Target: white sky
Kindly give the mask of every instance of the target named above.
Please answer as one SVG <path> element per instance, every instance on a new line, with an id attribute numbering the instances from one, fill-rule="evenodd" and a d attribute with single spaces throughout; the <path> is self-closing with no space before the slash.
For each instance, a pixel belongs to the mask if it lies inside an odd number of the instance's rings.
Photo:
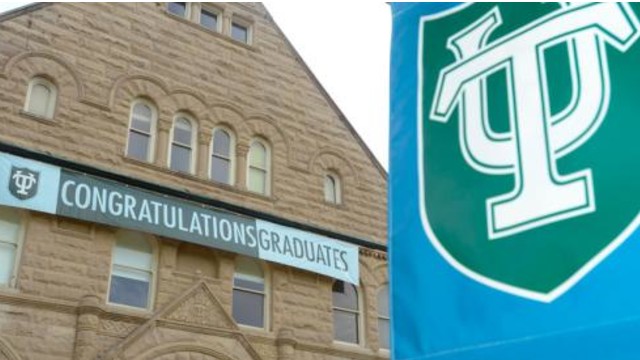
<path id="1" fill-rule="evenodd" d="M 383 166 L 388 169 L 388 142 L 389 54 L 391 31 L 391 18 L 389 5 L 382 1 L 292 1 L 275 0 L 264 2 L 275 20 L 311 69 Z M 0 2 L 0 13 L 30 3 L 28 2 Z"/>

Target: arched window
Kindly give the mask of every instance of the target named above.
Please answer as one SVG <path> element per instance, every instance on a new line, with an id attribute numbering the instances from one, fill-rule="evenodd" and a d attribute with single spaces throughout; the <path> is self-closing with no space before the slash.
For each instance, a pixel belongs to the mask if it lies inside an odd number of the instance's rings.
<path id="1" fill-rule="evenodd" d="M 19 251 L 22 225 L 21 212 L 16 209 L 0 206 L 0 286 L 14 286 L 16 275 L 16 264 Z"/>
<path id="2" fill-rule="evenodd" d="M 195 146 L 197 134 L 197 131 L 191 119 L 184 115 L 179 115 L 175 117 L 172 133 L 172 137 L 170 149 L 169 166 L 172 170 L 190 174 L 194 173 L 195 165 Z"/>
<path id="3" fill-rule="evenodd" d="M 234 183 L 235 153 L 235 144 L 234 139 L 230 131 L 222 128 L 216 128 L 213 132 L 211 151 L 210 178 L 214 181 L 230 185 Z"/>
<path id="4" fill-rule="evenodd" d="M 143 234 L 131 231 L 120 230 L 117 234 L 112 257 L 112 264 L 109 293 L 108 299 L 110 303 L 145 309 L 151 309 L 151 297 L 152 287 L 154 280 L 154 272 L 155 265 L 154 254 L 152 246 Z"/>
<path id="5" fill-rule="evenodd" d="M 334 282 L 332 290 L 333 292 L 333 301 L 334 339 L 338 341 L 357 344 L 360 343 L 360 309 L 357 288 L 353 285 L 339 280 Z"/>
<path id="6" fill-rule="evenodd" d="M 54 84 L 42 77 L 34 77 L 29 84 L 24 110 L 31 114 L 45 118 L 52 119 L 54 114 L 57 97 L 57 89 Z"/>
<path id="7" fill-rule="evenodd" d="M 325 201 L 329 203 L 335 204 L 339 204 L 342 202 L 341 195 L 342 197 L 341 190 L 341 184 L 339 176 L 334 173 L 329 173 L 325 175 L 324 184 L 324 191 Z"/>
<path id="8" fill-rule="evenodd" d="M 389 299 L 389 289 L 388 285 L 384 285 L 378 290 L 377 299 L 378 321 L 378 334 L 380 347 L 384 349 L 390 349 L 390 322 Z"/>
<path id="9" fill-rule="evenodd" d="M 258 261 L 242 256 L 237 258 L 234 277 L 233 288 L 233 298 L 232 311 L 234 319 L 240 324 L 261 328 L 265 328 L 266 322 L 265 318 L 267 311 L 267 301 L 264 270 Z"/>
<path id="10" fill-rule="evenodd" d="M 248 163 L 247 186 L 248 190 L 254 192 L 266 195 L 269 195 L 270 191 L 270 152 L 268 146 L 260 140 L 254 139 L 251 144 L 248 155 Z"/>
<path id="11" fill-rule="evenodd" d="M 130 118 L 130 123 L 127 149 L 126 153 L 128 157 L 142 161 L 153 162 L 153 155 L 155 135 L 155 131 L 157 114 L 155 107 L 147 101 L 141 100 L 137 100 L 132 104 Z"/>

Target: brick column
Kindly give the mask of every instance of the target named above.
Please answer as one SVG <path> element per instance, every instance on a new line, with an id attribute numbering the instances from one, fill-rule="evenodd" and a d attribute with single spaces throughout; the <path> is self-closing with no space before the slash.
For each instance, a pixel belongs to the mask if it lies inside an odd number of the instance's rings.
<path id="1" fill-rule="evenodd" d="M 168 166 L 169 136 L 171 128 L 171 124 L 163 121 L 158 121 L 158 129 L 156 142 L 155 147 L 156 151 L 154 164 L 160 167 L 164 168 Z"/>
<path id="2" fill-rule="evenodd" d="M 296 342 L 293 330 L 288 328 L 282 328 L 278 333 L 278 337 L 276 341 L 278 350 L 278 360 L 295 360 L 295 348 Z"/>
<path id="3" fill-rule="evenodd" d="M 211 149 L 209 148 L 210 140 L 210 132 L 199 132 L 197 141 L 198 145 L 198 156 L 196 164 L 197 168 L 196 175 L 200 178 L 205 179 L 209 179 L 209 169 L 210 155 Z"/>
<path id="4" fill-rule="evenodd" d="M 247 162 L 247 155 L 250 147 L 243 145 L 237 145 L 236 150 L 236 172 L 235 183 L 237 188 L 241 190 L 246 190 L 247 188 L 246 184 Z"/>
<path id="5" fill-rule="evenodd" d="M 100 321 L 98 315 L 97 315 L 100 310 L 100 301 L 95 295 L 88 295 L 83 297 L 78 308 L 78 315 L 76 329 L 76 336 L 73 360 L 94 360 L 98 354 L 96 335 Z"/>

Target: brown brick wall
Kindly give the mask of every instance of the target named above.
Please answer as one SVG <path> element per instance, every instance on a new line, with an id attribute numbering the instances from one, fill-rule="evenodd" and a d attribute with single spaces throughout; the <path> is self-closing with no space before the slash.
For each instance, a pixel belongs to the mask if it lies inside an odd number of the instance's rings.
<path id="1" fill-rule="evenodd" d="M 166 13 L 161 3 L 75 4 L 52 4 L 0 21 L 0 141 L 205 196 L 378 243 L 386 243 L 386 179 L 306 71 L 260 3 L 218 5 L 227 17 L 234 13 L 253 21 L 253 46 L 247 46 Z M 225 359 L 371 359 L 388 357 L 377 348 L 376 290 L 387 281 L 386 255 L 364 249 L 361 253 L 361 294 L 365 299 L 363 346 L 345 346 L 333 343 L 330 278 L 280 265 L 268 265 L 270 300 L 269 329 L 263 331 L 240 328 L 230 320 L 234 254 L 188 245 L 174 240 L 158 238 L 156 282 L 154 308 L 149 312 L 132 311 L 105 304 L 116 229 L 32 212 L 25 214 L 25 229 L 16 288 L 0 289 L 0 359 L 109 359 Z M 166 168 L 168 134 L 175 112 L 188 111 L 198 122 L 200 133 L 198 152 L 208 154 L 212 128 L 222 123 L 233 130 L 237 139 L 237 180 L 244 179 L 242 164 L 251 138 L 260 135 L 269 141 L 273 152 L 272 195 L 268 197 L 248 193 L 241 182 L 231 187 L 208 182 L 203 160 L 195 176 L 176 174 Z M 131 101 L 140 95 L 152 100 L 160 111 L 155 159 L 151 165 L 124 158 Z M 22 112 L 28 81 L 35 75 L 45 75 L 57 85 L 59 95 L 54 120 L 39 119 Z M 344 205 L 335 206 L 323 202 L 323 173 L 332 168 L 342 176 Z M 177 316 L 172 315 L 184 304 L 191 304 Z M 204 322 L 202 314 L 214 314 Z"/>

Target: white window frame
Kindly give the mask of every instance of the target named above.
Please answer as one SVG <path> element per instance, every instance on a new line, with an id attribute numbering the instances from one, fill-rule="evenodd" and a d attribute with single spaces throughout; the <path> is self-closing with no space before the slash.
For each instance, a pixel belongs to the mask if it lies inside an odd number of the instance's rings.
<path id="1" fill-rule="evenodd" d="M 145 308 L 132 306 L 124 304 L 116 303 L 110 301 L 111 285 L 113 274 L 115 256 L 115 252 L 118 242 L 118 232 L 114 239 L 114 243 L 112 247 L 108 284 L 106 298 L 106 304 L 111 306 L 144 312 L 149 312 L 154 309 L 155 303 L 156 286 L 158 267 L 158 244 L 156 239 L 146 234 L 137 231 L 120 229 L 120 231 L 136 233 L 142 236 L 151 248 L 152 254 L 152 263 L 150 273 L 149 291 L 147 305 Z M 138 271 L 144 271 L 139 269 L 132 269 Z M 117 266 L 123 267 L 121 264 Z"/>
<path id="2" fill-rule="evenodd" d="M 30 81 L 28 85 L 27 96 L 26 95 L 23 111 L 28 114 L 43 118 L 49 119 L 53 119 L 55 111 L 57 105 L 58 91 L 56 85 L 42 76 L 34 76 Z M 32 98 L 33 87 L 37 85 L 41 85 L 45 87 L 51 92 L 49 97 L 45 114 L 37 114 L 30 111 L 29 109 Z"/>
<path id="3" fill-rule="evenodd" d="M 240 17 L 236 15 L 231 16 L 231 21 L 229 21 L 229 26 L 228 31 L 229 37 L 233 40 L 243 44 L 249 45 L 253 45 L 253 22 L 244 18 Z M 233 37 L 233 25 L 236 24 L 246 28 L 247 30 L 247 40 L 248 41 L 244 42 Z"/>
<path id="4" fill-rule="evenodd" d="M 324 198 L 325 202 L 330 203 L 328 204 L 338 205 L 342 204 L 342 188 L 341 177 L 337 173 L 333 171 L 328 171 L 325 175 L 323 187 L 324 187 Z M 333 199 L 327 199 L 327 191 L 326 184 L 327 178 L 333 179 Z"/>
<path id="5" fill-rule="evenodd" d="M 170 2 L 167 2 L 165 8 L 166 10 L 170 15 L 185 19 L 186 20 L 191 20 L 192 14 L 193 13 L 192 8 L 193 3 L 189 2 L 185 2 L 185 13 L 184 17 L 183 17 L 179 15 L 175 14 L 169 10 L 169 6 Z"/>
<path id="6" fill-rule="evenodd" d="M 230 138 L 230 144 L 229 159 L 230 163 L 229 176 L 229 183 L 226 184 L 232 186 L 235 184 L 236 162 L 236 142 L 235 135 L 233 131 L 227 127 L 223 126 L 216 126 L 211 133 L 212 137 L 210 143 L 209 159 L 208 178 L 213 181 L 212 174 L 211 174 L 213 167 L 214 148 L 215 134 L 217 130 L 221 130 L 226 132 Z M 224 158 L 221 156 L 217 156 L 215 157 Z"/>
<path id="7" fill-rule="evenodd" d="M 251 329 L 255 329 L 268 331 L 270 328 L 270 321 L 271 317 L 270 310 L 271 285 L 269 269 L 264 262 L 258 259 L 250 258 L 249 259 L 256 262 L 260 267 L 263 273 L 264 287 L 264 293 L 258 291 L 244 288 L 238 288 L 242 291 L 263 295 L 264 300 L 263 305 L 263 327 L 258 327 L 250 325 L 239 323 L 234 319 L 240 328 L 241 327 Z M 234 263 L 234 271 L 232 281 L 232 308 L 234 303 L 233 296 L 234 290 L 236 290 L 235 281 L 235 276 L 237 272 L 237 261 L 244 255 L 239 255 Z M 232 315 L 233 313 L 233 307 L 232 309 Z"/>
<path id="8" fill-rule="evenodd" d="M 126 135 L 125 157 L 136 160 L 139 160 L 134 158 L 130 157 L 128 152 L 130 144 L 129 143 L 129 135 L 132 130 L 137 133 L 146 134 L 141 131 L 136 129 L 132 129 L 133 119 L 133 115 L 134 109 L 137 104 L 142 104 L 150 107 L 152 115 L 151 120 L 150 133 L 145 135 L 149 135 L 149 141 L 148 152 L 146 162 L 153 163 L 155 156 L 156 140 L 157 130 L 156 132 L 158 114 L 156 106 L 148 100 L 141 98 L 139 98 L 132 101 L 131 104 L 129 114 L 129 123 Z"/>
<path id="9" fill-rule="evenodd" d="M 17 285 L 18 275 L 21 260 L 22 256 L 22 252 L 26 229 L 26 215 L 25 211 L 18 209 L 11 209 L 18 213 L 19 222 L 18 227 L 19 225 L 18 235 L 16 240 L 13 264 L 13 268 L 11 270 L 11 277 L 8 284 L 4 285 L 0 285 L 0 289 L 15 289 Z M 0 240 L 3 244 L 7 242 Z M 6 208 L 6 206 L 1 206 Z"/>
<path id="10" fill-rule="evenodd" d="M 173 171 L 178 171 L 171 168 L 172 153 L 174 144 L 176 144 L 174 140 L 174 132 L 176 125 L 178 119 L 182 118 L 186 120 L 190 123 L 192 132 L 191 143 L 190 145 L 191 155 L 189 162 L 189 169 L 187 173 L 192 175 L 195 174 L 196 167 L 197 151 L 197 145 L 198 129 L 197 122 L 189 114 L 182 112 L 178 112 L 174 117 L 169 137 L 169 141 L 167 161 L 167 167 Z M 178 146 L 183 146 L 185 145 L 177 142 Z"/>
<path id="11" fill-rule="evenodd" d="M 335 283 L 335 281 L 341 281 L 343 280 L 335 280 L 332 284 L 332 317 L 333 319 L 333 314 L 336 309 L 343 312 L 346 312 L 357 315 L 357 337 L 358 341 L 355 343 L 343 341 L 335 339 L 335 329 L 331 329 L 334 331 L 333 336 L 333 342 L 337 344 L 349 346 L 357 346 L 359 347 L 365 345 L 365 322 L 363 308 L 364 308 L 363 289 L 361 286 L 357 286 L 348 282 L 343 282 L 347 285 L 353 286 L 356 292 L 358 308 L 356 312 L 352 310 L 338 307 L 333 304 L 333 286 Z M 331 325 L 335 326 L 335 322 Z"/>
<path id="12" fill-rule="evenodd" d="M 198 11 L 194 11 L 194 21 L 200 26 L 208 30 L 217 32 L 218 33 L 222 33 L 223 27 L 223 11 L 216 7 L 211 5 L 201 3 L 197 10 Z M 215 14 L 217 17 L 217 24 L 216 29 L 213 29 L 203 26 L 200 21 L 201 19 L 201 14 L 203 10 Z"/>
<path id="13" fill-rule="evenodd" d="M 387 295 L 390 296 L 390 288 L 388 283 L 382 284 L 376 293 L 377 318 L 378 340 L 380 350 L 388 352 L 391 349 L 388 347 L 383 347 L 380 343 L 380 335 L 379 326 L 380 320 L 385 320 L 389 322 L 389 327 L 391 323 L 390 320 L 390 312 L 391 310 L 389 306 L 389 315 L 385 316 L 380 313 L 378 298 L 381 291 L 385 288 L 387 289 Z M 390 345 L 390 338 L 387 340 Z M 390 327 L 389 329 L 389 337 L 391 329 Z M 391 301 L 387 300 L 389 305 Z"/>
<path id="14" fill-rule="evenodd" d="M 246 186 L 249 191 L 253 193 L 260 194 L 267 196 L 271 196 L 271 181 L 272 169 L 271 152 L 271 148 L 269 144 L 264 140 L 260 138 L 255 138 L 250 142 L 249 151 L 247 152 L 246 171 Z M 253 191 L 249 189 L 249 185 L 250 181 L 251 171 L 250 171 L 252 167 L 266 172 L 265 187 L 265 192 L 263 193 Z M 265 149 L 266 165 L 266 169 L 262 169 L 251 165 L 251 151 L 255 143 L 261 144 Z"/>

